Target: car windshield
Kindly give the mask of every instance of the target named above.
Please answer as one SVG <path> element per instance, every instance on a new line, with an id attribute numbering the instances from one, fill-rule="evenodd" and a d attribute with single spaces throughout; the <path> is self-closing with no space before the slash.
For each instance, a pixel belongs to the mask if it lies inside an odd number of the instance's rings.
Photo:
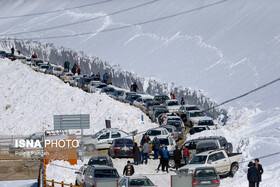
<path id="1" fill-rule="evenodd" d="M 123 95 L 124 92 L 122 91 L 115 91 L 116 95 Z"/>
<path id="2" fill-rule="evenodd" d="M 174 106 L 179 105 L 178 101 L 171 101 L 166 104 L 169 106 Z"/>
<path id="3" fill-rule="evenodd" d="M 194 177 L 208 177 L 212 176 L 210 177 L 217 176 L 216 173 L 214 169 L 197 169 L 195 172 Z"/>
<path id="4" fill-rule="evenodd" d="M 198 125 L 205 125 L 210 126 L 214 126 L 214 124 L 212 120 L 206 120 L 202 121 L 199 121 Z"/>
<path id="5" fill-rule="evenodd" d="M 143 99 L 144 104 L 145 103 L 149 101 L 153 101 L 152 100 L 151 98 L 145 98 L 147 99 Z"/>
<path id="6" fill-rule="evenodd" d="M 207 127 L 195 127 L 194 130 L 195 133 L 201 132 L 207 129 L 205 128 Z"/>
<path id="7" fill-rule="evenodd" d="M 202 155 L 200 156 L 194 156 L 191 160 L 189 164 L 204 164 L 206 162 L 207 156 Z"/>
<path id="8" fill-rule="evenodd" d="M 193 107 L 186 107 L 186 110 L 189 111 L 195 110 L 199 110 L 200 109 L 196 106 L 191 106 Z"/>
<path id="9" fill-rule="evenodd" d="M 57 71 L 62 71 L 62 69 L 58 67 L 55 67 L 54 70 Z"/>
<path id="10" fill-rule="evenodd" d="M 95 87 L 97 88 L 103 88 L 107 86 L 106 84 L 100 84 Z"/>
<path id="11" fill-rule="evenodd" d="M 104 157 L 94 157 L 96 158 L 91 158 L 88 163 L 88 165 L 107 165 L 108 163 L 107 159 Z"/>
<path id="12" fill-rule="evenodd" d="M 114 88 L 106 87 L 104 87 L 103 90 L 105 92 L 114 92 Z"/>
<path id="13" fill-rule="evenodd" d="M 96 169 L 94 173 L 95 178 L 119 178 L 119 176 L 118 172 L 114 169 Z"/>
<path id="14" fill-rule="evenodd" d="M 167 122 L 172 121 L 170 120 L 175 121 L 181 121 L 181 119 L 179 118 L 170 118 L 170 116 L 167 120 Z"/>
<path id="15" fill-rule="evenodd" d="M 147 133 L 147 135 L 154 136 L 161 135 L 161 131 L 157 130 L 149 130 Z"/>
<path id="16" fill-rule="evenodd" d="M 169 143 L 168 139 L 159 139 L 160 145 L 169 145 Z"/>
<path id="17" fill-rule="evenodd" d="M 170 112 L 166 109 L 162 109 L 164 110 L 156 110 L 155 115 L 155 117 L 158 117 L 160 114 Z"/>
<path id="18" fill-rule="evenodd" d="M 173 131 L 173 129 L 171 128 L 166 128 L 169 133 L 172 133 Z"/>
<path id="19" fill-rule="evenodd" d="M 91 137 L 93 138 L 98 138 L 103 132 L 104 131 L 100 131 L 98 132 Z"/>
<path id="20" fill-rule="evenodd" d="M 89 83 L 93 80 L 92 79 L 86 78 L 85 80 L 84 78 L 84 83 Z"/>
<path id="21" fill-rule="evenodd" d="M 148 179 L 130 179 L 129 185 L 132 186 L 154 186 L 152 182 Z"/>
<path id="22" fill-rule="evenodd" d="M 173 122 L 168 121 L 167 125 L 171 125 L 176 127 L 177 128 L 182 126 L 183 125 L 179 122 L 175 122 L 171 121 Z"/>
<path id="23" fill-rule="evenodd" d="M 72 74 L 66 74 L 66 76 L 72 77 L 74 75 Z"/>
<path id="24" fill-rule="evenodd" d="M 133 146 L 133 143 L 134 145 L 133 140 L 129 139 L 117 139 L 116 141 L 115 139 L 115 144 L 132 144 Z"/>
<path id="25" fill-rule="evenodd" d="M 206 115 L 202 112 L 192 112 L 191 114 L 190 112 L 190 117 L 202 117 Z"/>
<path id="26" fill-rule="evenodd" d="M 46 69 L 50 66 L 44 65 L 39 67 L 42 69 Z"/>
<path id="27" fill-rule="evenodd" d="M 130 95 L 131 99 L 134 100 L 135 100 L 141 96 L 137 95 Z"/>
<path id="28" fill-rule="evenodd" d="M 169 97 L 167 96 L 156 96 L 155 95 L 154 100 L 159 101 L 164 101 L 169 99 Z"/>

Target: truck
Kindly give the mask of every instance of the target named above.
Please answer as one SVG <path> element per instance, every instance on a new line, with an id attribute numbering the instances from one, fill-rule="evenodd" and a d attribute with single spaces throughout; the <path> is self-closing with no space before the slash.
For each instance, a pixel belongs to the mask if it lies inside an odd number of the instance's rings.
<path id="1" fill-rule="evenodd" d="M 216 151 L 208 151 L 195 155 L 188 164 L 184 166 L 179 169 L 179 173 L 183 171 L 188 174 L 192 174 L 196 167 L 214 167 L 217 171 L 220 176 L 229 174 L 232 178 L 234 176 L 237 171 L 239 167 L 239 161 L 241 158 L 242 154 L 240 153 L 228 153 L 224 150 L 220 150 Z"/>

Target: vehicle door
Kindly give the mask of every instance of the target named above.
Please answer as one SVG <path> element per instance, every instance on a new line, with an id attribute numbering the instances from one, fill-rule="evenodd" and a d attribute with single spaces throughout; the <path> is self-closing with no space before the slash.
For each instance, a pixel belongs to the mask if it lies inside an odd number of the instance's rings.
<path id="1" fill-rule="evenodd" d="M 111 143 L 114 139 L 118 138 L 122 137 L 121 136 L 120 132 L 111 132 L 110 142 L 111 140 Z"/>
<path id="2" fill-rule="evenodd" d="M 225 171 L 225 165 L 228 165 L 224 163 L 224 159 L 220 159 L 222 158 L 220 154 L 219 154 L 220 152 L 217 153 L 215 153 L 211 154 L 208 158 L 208 162 L 207 160 L 208 164 L 209 164 L 216 168 L 217 172 L 222 173 L 226 172 Z"/>
<path id="3" fill-rule="evenodd" d="M 226 155 L 223 155 L 226 153 L 222 151 L 220 152 L 218 152 L 217 155 L 219 162 L 221 162 L 221 167 L 223 172 L 227 172 L 230 171 L 231 164 L 230 161 Z"/>
<path id="4" fill-rule="evenodd" d="M 162 135 L 168 136 L 168 131 L 165 129 L 164 128 L 161 132 L 161 136 Z"/>
<path id="5" fill-rule="evenodd" d="M 98 149 L 101 149 L 108 148 L 110 144 L 107 143 L 110 141 L 110 132 L 106 132 L 104 133 L 103 134 L 99 136 L 98 141 L 98 146 L 97 144 Z"/>
<path id="6" fill-rule="evenodd" d="M 85 186 L 87 187 L 92 186 L 92 183 L 94 171 L 92 167 L 88 167 L 85 172 L 84 178 Z"/>

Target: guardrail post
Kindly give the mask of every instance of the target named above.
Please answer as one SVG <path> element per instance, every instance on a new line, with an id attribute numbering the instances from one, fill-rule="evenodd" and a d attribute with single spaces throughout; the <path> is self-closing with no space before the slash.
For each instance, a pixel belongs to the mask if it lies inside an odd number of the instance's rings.
<path id="1" fill-rule="evenodd" d="M 61 187 L 64 187 L 64 182 L 62 180 L 61 185 Z"/>
<path id="2" fill-rule="evenodd" d="M 52 187 L 54 187 L 54 180 L 52 180 Z"/>

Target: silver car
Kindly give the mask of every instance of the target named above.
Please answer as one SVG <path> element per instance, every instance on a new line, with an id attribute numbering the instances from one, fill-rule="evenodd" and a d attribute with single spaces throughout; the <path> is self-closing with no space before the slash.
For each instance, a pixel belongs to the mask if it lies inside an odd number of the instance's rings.
<path id="1" fill-rule="evenodd" d="M 79 170 L 75 172 L 76 176 L 75 185 L 79 186 L 83 186 L 84 184 L 84 173 L 86 169 L 86 166 L 82 166 Z"/>
<path id="2" fill-rule="evenodd" d="M 153 183 L 148 177 L 144 176 L 126 176 L 122 178 L 121 178 L 119 182 L 119 187 L 144 187 L 148 186 L 152 187 L 156 187 Z"/>

